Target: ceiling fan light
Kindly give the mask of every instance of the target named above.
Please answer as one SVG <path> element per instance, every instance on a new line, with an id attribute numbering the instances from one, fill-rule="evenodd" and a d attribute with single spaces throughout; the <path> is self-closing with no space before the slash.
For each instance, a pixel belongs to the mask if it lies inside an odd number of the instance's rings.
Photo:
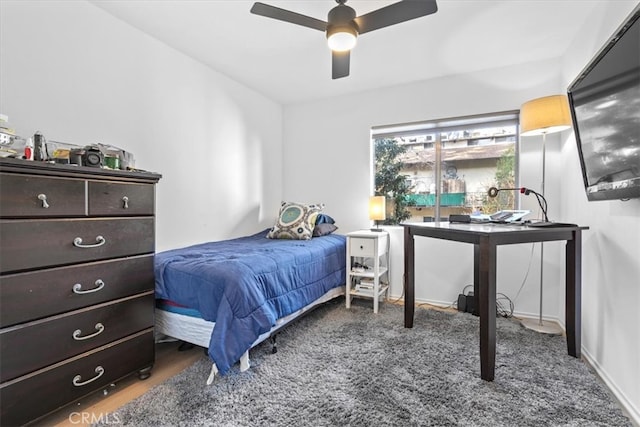
<path id="1" fill-rule="evenodd" d="M 342 52 L 349 51 L 355 47 L 357 40 L 357 34 L 355 30 L 351 28 L 346 27 L 342 27 L 333 29 L 327 32 L 327 36 L 329 48 L 333 51 Z"/>

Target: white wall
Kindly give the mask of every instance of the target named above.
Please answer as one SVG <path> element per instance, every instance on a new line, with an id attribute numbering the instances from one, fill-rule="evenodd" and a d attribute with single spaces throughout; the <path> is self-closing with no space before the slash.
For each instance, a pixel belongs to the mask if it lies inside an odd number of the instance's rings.
<path id="1" fill-rule="evenodd" d="M 565 216 L 590 227 L 583 237 L 583 336 L 583 353 L 594 366 L 619 398 L 625 401 L 636 422 L 640 424 L 640 210 L 640 200 L 588 202 L 584 190 L 574 135 L 570 132 L 561 152 L 560 161 L 563 166 L 561 209 Z M 580 37 L 575 39 L 562 63 L 563 86 L 567 87 L 625 19 L 635 5 L 631 3 L 610 6 L 593 14 L 585 25 Z"/>
<path id="2" fill-rule="evenodd" d="M 570 81 L 634 6 L 628 2 L 612 2 L 594 12 L 593 19 L 579 36 L 565 58 L 437 79 L 310 103 L 287 106 L 284 111 L 284 160 L 283 193 L 285 199 L 326 202 L 326 211 L 335 217 L 342 233 L 368 227 L 367 202 L 372 187 L 370 129 L 374 126 L 519 109 L 522 103 L 541 96 L 565 92 Z M 549 204 L 549 216 L 552 220 L 585 224 L 591 227 L 583 236 L 583 352 L 596 367 L 635 419 L 639 423 L 640 381 L 639 347 L 640 259 L 640 201 L 587 203 L 581 180 L 578 158 L 572 131 L 547 136 L 545 194 Z M 466 244 L 417 238 L 416 300 L 448 304 L 454 301 L 461 290 L 473 281 L 473 247 Z M 518 314 L 538 315 L 540 269 L 539 244 L 501 246 L 498 251 L 498 290 L 513 299 L 524 282 L 515 307 Z M 544 244 L 544 316 L 564 322 L 564 244 L 559 241 Z M 542 184 L 540 137 L 530 137 L 520 140 L 520 184 L 536 189 Z M 401 230 L 392 229 L 392 298 L 402 294 L 402 257 L 396 253 L 402 249 Z M 533 198 L 522 198 L 522 207 L 537 211 L 537 204 Z"/>
<path id="3" fill-rule="evenodd" d="M 134 153 L 137 167 L 164 175 L 157 187 L 157 251 L 193 243 L 226 238 L 259 231 L 272 225 L 280 205 L 282 168 L 282 110 L 281 106 L 146 35 L 85 1 L 1 1 L 0 30 L 0 112 L 6 114 L 19 135 L 28 136 L 39 130 L 47 139 L 83 145 L 98 142 L 115 145 Z"/>
<path id="4" fill-rule="evenodd" d="M 370 130 L 372 126 L 401 123 L 518 109 L 522 103 L 541 94 L 556 92 L 559 85 L 557 60 L 535 63 L 465 75 L 453 76 L 317 102 L 284 107 L 284 162 L 283 189 L 285 199 L 306 200 L 313 194 L 314 200 L 326 203 L 325 211 L 336 219 L 340 232 L 344 233 L 369 226 L 367 205 L 372 186 Z M 418 250 L 428 254 L 437 253 L 432 263 L 424 262 L 417 274 L 416 299 L 448 304 L 454 301 L 465 286 L 472 283 L 472 246 L 458 243 L 420 239 L 416 243 Z M 498 256 L 507 260 L 500 263 L 498 275 L 499 290 L 513 298 L 523 281 L 531 256 L 531 244 L 501 248 Z M 534 315 L 538 312 L 539 269 L 532 268 L 525 287 L 519 297 L 517 310 Z M 521 170 L 529 170 L 535 181 L 531 186 L 535 188 L 540 179 L 536 173 L 541 172 L 538 144 L 522 144 Z M 563 277 L 560 271 L 549 270 L 549 303 L 544 313 L 557 317 L 557 301 L 553 296 L 563 284 Z M 551 244 L 544 248 L 549 257 L 561 257 L 561 251 Z M 399 296 L 402 288 L 392 283 L 392 296 Z M 554 191 L 549 189 L 549 203 L 553 205 L 557 198 Z M 533 265 L 539 265 L 536 249 L 533 254 Z M 401 274 L 401 266 L 394 266 L 394 271 Z M 530 178 L 525 174 L 522 184 Z M 300 153 L 311 153 L 301 158 Z M 442 262 L 446 258 L 451 262 Z"/>

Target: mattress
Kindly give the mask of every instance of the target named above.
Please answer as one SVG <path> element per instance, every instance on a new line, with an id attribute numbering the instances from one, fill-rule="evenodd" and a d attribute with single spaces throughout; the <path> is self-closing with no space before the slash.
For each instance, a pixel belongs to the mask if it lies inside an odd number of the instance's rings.
<path id="1" fill-rule="evenodd" d="M 155 256 L 156 298 L 173 301 L 179 305 L 194 309 L 203 320 L 214 323 L 207 347 L 209 355 L 222 375 L 262 336 L 271 332 L 279 320 L 295 313 L 322 297 L 331 289 L 344 286 L 345 280 L 346 248 L 345 236 L 332 234 L 307 240 L 288 240 L 266 239 L 266 230 L 251 236 L 217 242 L 211 242 L 159 253 Z"/>
<path id="2" fill-rule="evenodd" d="M 197 310 L 180 306 L 172 302 L 164 300 L 157 300 L 156 304 L 155 319 L 156 332 L 171 337 L 206 348 L 208 347 L 211 334 L 215 326 L 215 322 L 211 322 L 203 319 Z M 321 297 L 304 307 L 289 315 L 277 320 L 275 324 L 270 331 L 259 336 L 250 347 L 256 346 L 278 330 L 297 318 L 319 305 L 345 294 L 345 287 L 338 287 L 330 290 Z"/>

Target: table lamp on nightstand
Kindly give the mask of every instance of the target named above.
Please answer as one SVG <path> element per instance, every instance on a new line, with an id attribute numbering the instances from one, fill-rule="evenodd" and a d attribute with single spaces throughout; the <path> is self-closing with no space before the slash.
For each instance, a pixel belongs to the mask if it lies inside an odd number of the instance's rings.
<path id="1" fill-rule="evenodd" d="M 372 228 L 371 231 L 379 232 L 384 230 L 379 228 L 379 224 L 378 221 L 386 219 L 386 200 L 385 196 L 371 196 L 369 200 L 369 219 L 375 221 L 376 228 Z"/>

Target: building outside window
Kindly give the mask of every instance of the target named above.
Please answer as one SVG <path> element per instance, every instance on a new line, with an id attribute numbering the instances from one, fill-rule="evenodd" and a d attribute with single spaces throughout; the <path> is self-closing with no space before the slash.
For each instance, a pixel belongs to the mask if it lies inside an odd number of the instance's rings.
<path id="1" fill-rule="evenodd" d="M 499 210 L 518 208 L 517 191 L 501 191 L 496 198 L 489 198 L 487 192 L 490 187 L 505 188 L 517 188 L 518 130 L 518 111 L 396 125 L 375 127 L 372 131 L 372 139 L 374 146 L 374 190 L 377 195 L 386 195 L 390 222 L 398 222 L 396 218 L 407 221 L 422 221 L 447 220 L 450 214 L 494 213 Z M 389 147 L 393 147 L 395 167 L 398 177 L 405 180 L 404 194 L 400 197 L 383 184 L 390 179 L 388 160 L 382 157 L 383 147 L 388 155 Z M 403 218 L 393 211 L 397 205 L 406 212 Z"/>

